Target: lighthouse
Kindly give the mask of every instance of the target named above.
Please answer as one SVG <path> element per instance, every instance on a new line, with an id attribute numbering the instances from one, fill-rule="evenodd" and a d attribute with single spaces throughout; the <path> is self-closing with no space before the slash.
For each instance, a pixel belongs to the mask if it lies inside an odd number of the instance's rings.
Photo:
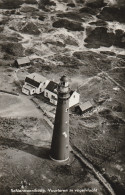
<path id="1" fill-rule="evenodd" d="M 52 141 L 51 146 L 50 157 L 51 159 L 56 161 L 61 162 L 65 161 L 69 159 L 69 105 L 70 91 L 68 79 L 66 76 L 62 76 L 58 87 L 58 98 L 56 112 L 54 126 Z"/>

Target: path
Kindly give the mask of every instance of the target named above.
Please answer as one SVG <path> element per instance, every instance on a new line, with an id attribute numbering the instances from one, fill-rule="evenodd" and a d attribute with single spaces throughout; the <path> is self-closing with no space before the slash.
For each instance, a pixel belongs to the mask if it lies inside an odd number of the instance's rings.
<path id="1" fill-rule="evenodd" d="M 108 191 L 111 195 L 115 195 L 115 193 L 112 187 L 111 186 L 101 173 L 89 162 L 88 161 L 81 153 L 82 153 L 77 147 L 76 150 L 72 150 L 73 154 L 79 159 L 80 159 L 80 161 L 86 165 L 94 174 L 103 185 Z"/>

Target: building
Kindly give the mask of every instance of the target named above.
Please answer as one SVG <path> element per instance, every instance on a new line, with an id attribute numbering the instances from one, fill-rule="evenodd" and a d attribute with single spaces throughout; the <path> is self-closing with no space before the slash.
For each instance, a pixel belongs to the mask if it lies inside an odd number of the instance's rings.
<path id="1" fill-rule="evenodd" d="M 25 81 L 25 82 L 22 88 L 22 92 L 27 95 L 38 94 L 42 93 L 48 84 L 49 82 L 49 80 L 48 80 L 44 77 L 43 76 L 36 73 L 32 73 L 32 74 L 27 75 Z"/>
<path id="2" fill-rule="evenodd" d="M 14 61 L 16 62 L 14 63 L 17 68 L 24 66 L 30 65 L 30 59 L 27 57 L 24 57 L 20 58 Z"/>
<path id="3" fill-rule="evenodd" d="M 49 98 L 50 102 L 55 105 L 57 105 L 57 99 L 58 99 L 57 95 L 58 97 L 57 92 L 58 88 L 58 84 L 52 81 L 51 80 L 45 89 L 44 92 L 44 96 L 48 98 Z M 74 91 L 70 91 L 69 107 L 70 108 L 75 105 L 79 103 L 80 101 L 80 94 L 78 92 Z"/>
<path id="4" fill-rule="evenodd" d="M 53 81 L 50 81 L 44 91 L 44 96 L 48 98 L 49 98 L 49 100 L 52 104 L 57 105 L 57 92 L 58 84 Z"/>
<path id="5" fill-rule="evenodd" d="M 93 107 L 93 106 L 90 101 L 87 101 L 87 102 L 79 104 L 80 105 L 76 106 L 75 111 L 79 114 L 83 114 L 88 111 L 92 109 Z"/>
<path id="6" fill-rule="evenodd" d="M 70 90 L 68 80 L 66 76 L 62 76 L 60 80 L 60 84 L 58 86 L 58 98 L 56 112 L 54 126 L 53 134 L 52 138 L 50 154 L 50 158 L 55 161 L 59 162 L 63 162 L 68 160 L 69 158 L 69 106 Z"/>
<path id="7" fill-rule="evenodd" d="M 70 108 L 78 104 L 79 104 L 80 100 L 80 94 L 76 91 L 71 90 L 70 93 L 69 105 L 69 109 Z"/>

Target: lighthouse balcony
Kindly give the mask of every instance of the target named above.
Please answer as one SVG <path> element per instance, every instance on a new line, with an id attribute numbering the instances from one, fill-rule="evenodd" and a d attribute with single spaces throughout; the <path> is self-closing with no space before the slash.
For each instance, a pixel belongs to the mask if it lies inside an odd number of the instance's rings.
<path id="1" fill-rule="evenodd" d="M 59 92 L 64 93 L 68 93 L 69 91 L 69 87 L 59 87 Z"/>

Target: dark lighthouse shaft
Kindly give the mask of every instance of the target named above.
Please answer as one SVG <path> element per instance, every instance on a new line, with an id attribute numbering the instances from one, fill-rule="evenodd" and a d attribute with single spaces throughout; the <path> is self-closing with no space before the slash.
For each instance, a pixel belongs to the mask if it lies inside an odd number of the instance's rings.
<path id="1" fill-rule="evenodd" d="M 60 80 L 60 83 L 58 89 L 58 100 L 57 104 L 55 120 L 54 125 L 53 135 L 52 139 L 50 155 L 51 159 L 56 160 L 54 161 L 62 162 L 68 160 L 69 156 L 69 103 L 70 93 L 69 84 L 68 80 L 66 76 L 62 76 Z"/>

